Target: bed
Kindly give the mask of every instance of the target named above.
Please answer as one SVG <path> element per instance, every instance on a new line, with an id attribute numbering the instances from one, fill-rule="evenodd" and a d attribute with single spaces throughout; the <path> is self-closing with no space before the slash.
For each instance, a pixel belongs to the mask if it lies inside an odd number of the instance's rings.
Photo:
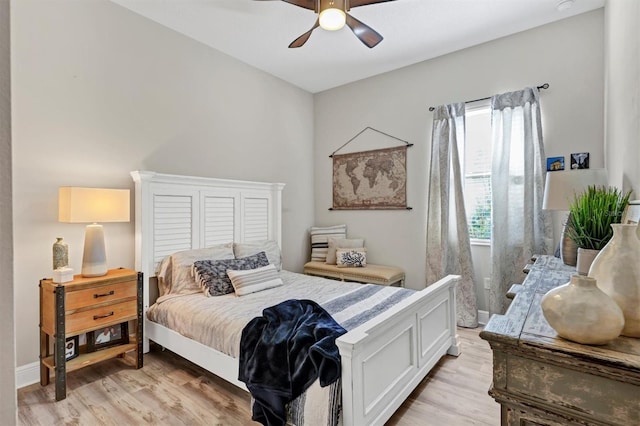
<path id="1" fill-rule="evenodd" d="M 281 216 L 283 184 L 171 175 L 145 171 L 131 172 L 135 185 L 136 269 L 144 274 L 144 351 L 148 352 L 150 340 L 180 355 L 244 390 L 246 385 L 238 380 L 238 359 L 188 336 L 183 329 L 179 332 L 150 319 L 147 312 L 157 299 L 157 284 L 154 276 L 159 264 L 166 256 L 178 251 L 202 248 L 230 242 L 245 243 L 273 240 L 281 246 Z M 458 356 L 460 349 L 456 332 L 455 287 L 458 277 L 448 276 L 423 290 L 414 292 L 381 314 L 350 330 L 336 340 L 341 359 L 342 425 L 383 425 L 444 354 Z M 362 284 L 345 284 L 345 291 L 352 291 Z M 294 273 L 283 271 L 283 277 Z"/>

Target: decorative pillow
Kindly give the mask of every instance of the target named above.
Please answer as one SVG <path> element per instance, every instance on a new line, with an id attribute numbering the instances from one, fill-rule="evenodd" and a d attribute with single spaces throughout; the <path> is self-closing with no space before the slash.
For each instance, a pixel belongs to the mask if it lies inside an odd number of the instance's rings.
<path id="1" fill-rule="evenodd" d="M 166 256 L 158 265 L 156 269 L 156 279 L 157 277 L 159 296 L 161 296 L 170 293 L 171 275 L 171 256 Z"/>
<path id="2" fill-rule="evenodd" d="M 271 262 L 279 272 L 282 268 L 282 261 L 280 248 L 275 240 L 264 240 L 264 241 L 248 243 L 233 243 L 233 249 L 236 258 L 244 257 L 256 254 L 261 252 L 265 252 L 270 264 Z"/>
<path id="3" fill-rule="evenodd" d="M 337 266 L 340 267 L 366 267 L 366 248 L 351 248 L 345 249 L 339 248 L 336 250 Z"/>
<path id="4" fill-rule="evenodd" d="M 195 261 L 208 259 L 209 260 L 234 259 L 233 248 L 232 243 L 214 245 L 207 248 L 188 250 L 177 252 L 165 258 L 160 264 L 157 273 L 160 295 L 171 293 L 186 293 L 201 290 L 192 273 L 192 266 Z"/>
<path id="5" fill-rule="evenodd" d="M 316 261 L 325 262 L 326 260 L 328 249 L 328 238 L 346 239 L 346 225 L 335 225 L 337 226 L 323 227 L 312 227 L 310 231 L 311 241 L 311 260 Z"/>
<path id="6" fill-rule="evenodd" d="M 237 296 L 241 296 L 283 285 L 283 282 L 273 264 L 268 264 L 270 265 L 248 270 L 228 270 L 227 273 Z"/>
<path id="7" fill-rule="evenodd" d="M 196 281 L 199 283 L 205 295 L 210 296 L 218 296 L 231 293 L 235 290 L 227 274 L 227 270 L 244 270 L 253 269 L 270 264 L 264 251 L 254 255 L 236 259 L 216 260 L 203 260 L 194 262 L 193 269 Z"/>
<path id="8" fill-rule="evenodd" d="M 364 239 L 337 239 L 332 237 L 328 239 L 328 249 L 326 257 L 326 263 L 329 264 L 335 265 L 337 261 L 336 258 L 336 248 L 360 248 L 364 247 Z"/>

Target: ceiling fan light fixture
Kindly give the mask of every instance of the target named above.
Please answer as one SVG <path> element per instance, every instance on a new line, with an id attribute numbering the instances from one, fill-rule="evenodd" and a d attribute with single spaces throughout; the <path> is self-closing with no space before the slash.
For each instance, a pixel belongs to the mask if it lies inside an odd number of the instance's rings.
<path id="1" fill-rule="evenodd" d="M 569 9 L 574 5 L 575 1 L 576 0 L 559 0 L 556 7 L 559 12 L 561 12 Z"/>
<path id="2" fill-rule="evenodd" d="M 320 27 L 326 30 L 330 31 L 334 31 L 342 29 L 345 25 L 346 21 L 346 14 L 344 10 L 333 8 L 328 8 L 321 11 L 319 15 L 319 23 Z"/>

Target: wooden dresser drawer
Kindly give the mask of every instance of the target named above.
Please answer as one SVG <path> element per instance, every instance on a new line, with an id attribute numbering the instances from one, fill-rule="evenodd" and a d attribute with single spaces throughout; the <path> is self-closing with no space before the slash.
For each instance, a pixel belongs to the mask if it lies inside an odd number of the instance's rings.
<path id="1" fill-rule="evenodd" d="M 137 301 L 134 299 L 127 301 L 98 307 L 92 309 L 75 312 L 66 316 L 66 320 L 65 331 L 67 335 L 72 335 L 94 330 L 102 326 L 107 325 L 115 324 L 129 320 L 136 319 L 137 315 Z"/>
<path id="2" fill-rule="evenodd" d="M 82 290 L 66 292 L 65 309 L 68 312 L 90 306 L 111 302 L 117 302 L 122 300 L 135 298 L 137 293 L 137 280 L 128 281 L 93 287 Z"/>

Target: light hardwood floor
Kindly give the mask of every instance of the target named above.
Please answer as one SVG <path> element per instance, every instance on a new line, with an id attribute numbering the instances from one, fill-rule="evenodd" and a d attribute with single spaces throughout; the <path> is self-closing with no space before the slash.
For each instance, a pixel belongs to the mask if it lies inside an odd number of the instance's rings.
<path id="1" fill-rule="evenodd" d="M 258 425 L 250 419 L 249 394 L 172 353 L 157 350 L 145 355 L 143 368 L 137 371 L 118 358 L 71 372 L 67 376 L 67 399 L 54 403 L 54 384 L 43 388 L 38 383 L 18 390 L 19 423 L 25 425 L 116 425 L 120 426 L 144 424 L 165 425 Z M 462 345 L 462 354 L 458 357 L 445 356 L 392 417 L 387 425 L 453 426 L 474 425 L 499 425 L 499 405 L 486 394 L 491 383 L 492 365 L 491 352 L 487 343 L 479 338 L 479 329 L 459 329 Z"/>

